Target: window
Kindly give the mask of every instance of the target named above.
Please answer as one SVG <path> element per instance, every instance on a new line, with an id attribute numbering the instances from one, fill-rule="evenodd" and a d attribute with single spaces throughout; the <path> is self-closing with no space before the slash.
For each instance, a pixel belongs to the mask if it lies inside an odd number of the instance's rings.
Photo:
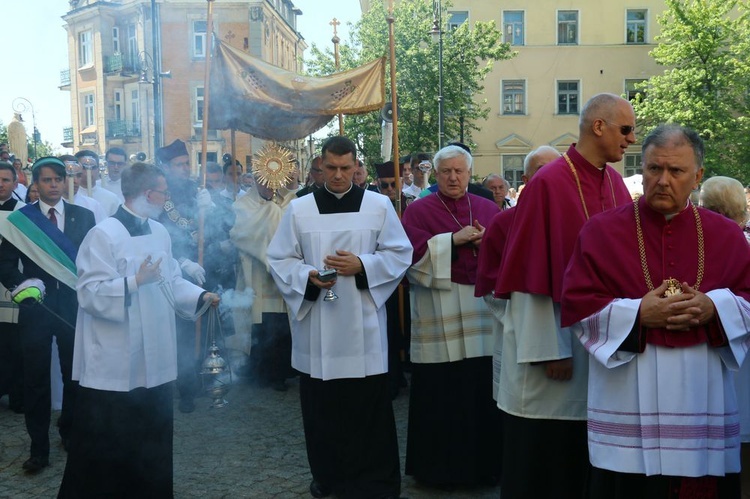
<path id="1" fill-rule="evenodd" d="M 516 189 L 523 183 L 522 176 L 524 172 L 523 163 L 526 155 L 504 155 L 501 157 L 502 161 L 502 165 L 503 177 L 509 182 L 511 187 Z"/>
<path id="2" fill-rule="evenodd" d="M 635 101 L 640 94 L 640 99 L 645 99 L 645 90 L 636 88 L 639 85 L 645 81 L 645 79 L 625 79 L 625 96 L 630 102 Z"/>
<path id="3" fill-rule="evenodd" d="M 192 45 L 193 49 L 192 56 L 196 58 L 205 58 L 206 55 L 207 21 L 199 20 L 192 22 L 193 30 L 193 41 Z"/>
<path id="4" fill-rule="evenodd" d="M 120 47 L 119 28 L 117 27 L 113 27 L 112 30 L 112 35 L 113 53 L 120 53 Z"/>
<path id="5" fill-rule="evenodd" d="M 78 49 L 79 67 L 85 67 L 93 64 L 93 34 L 91 30 L 83 31 L 78 34 Z"/>
<path id="6" fill-rule="evenodd" d="M 87 128 L 95 125 L 95 102 L 93 93 L 88 93 L 82 95 L 83 107 L 83 127 Z"/>
<path id="7" fill-rule="evenodd" d="M 203 120 L 204 98 L 204 86 L 199 86 L 194 88 L 194 120 L 195 126 L 202 126 Z"/>
<path id="8" fill-rule="evenodd" d="M 450 11 L 448 19 L 447 28 L 448 32 L 452 32 L 459 27 L 468 20 L 468 11 Z"/>
<path id="9" fill-rule="evenodd" d="M 503 11 L 503 26 L 504 42 L 509 43 L 512 45 L 524 45 L 524 11 Z"/>
<path id="10" fill-rule="evenodd" d="M 579 81 L 557 81 L 557 114 L 579 114 Z"/>
<path id="11" fill-rule="evenodd" d="M 123 103 L 122 92 L 121 90 L 114 90 L 114 119 L 118 121 L 122 120 L 123 115 L 123 111 L 122 107 Z"/>
<path id="12" fill-rule="evenodd" d="M 642 174 L 642 157 L 641 153 L 634 153 L 632 154 L 626 154 L 624 158 L 625 162 L 624 167 L 624 177 L 629 177 L 636 174 Z"/>
<path id="13" fill-rule="evenodd" d="M 558 27 L 558 44 L 578 44 L 578 11 L 558 11 L 557 17 Z"/>
<path id="14" fill-rule="evenodd" d="M 134 123 L 139 123 L 140 121 L 139 89 L 132 89 L 130 92 L 130 121 Z"/>
<path id="15" fill-rule="evenodd" d="M 502 83 L 502 114 L 507 115 L 521 115 L 525 114 L 525 80 L 504 80 Z"/>
<path id="16" fill-rule="evenodd" d="M 646 43 L 646 28 L 647 10 L 640 9 L 638 10 L 627 10 L 626 33 L 626 44 L 641 44 Z"/>
<path id="17" fill-rule="evenodd" d="M 138 69 L 139 63 L 138 56 L 139 52 L 138 48 L 136 26 L 135 24 L 131 24 L 127 26 L 128 40 L 128 68 L 134 71 Z"/>
<path id="18" fill-rule="evenodd" d="M 207 163 L 208 162 L 217 162 L 218 158 L 218 153 L 214 151 L 207 151 L 206 156 Z M 196 154 L 195 160 L 195 164 L 200 165 L 201 165 L 202 155 L 202 151 L 197 151 Z"/>

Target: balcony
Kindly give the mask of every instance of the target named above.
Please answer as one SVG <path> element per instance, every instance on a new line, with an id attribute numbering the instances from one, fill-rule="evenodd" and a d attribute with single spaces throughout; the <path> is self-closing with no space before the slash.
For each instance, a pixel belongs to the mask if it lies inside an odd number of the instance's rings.
<path id="1" fill-rule="evenodd" d="M 72 147 L 73 145 L 73 128 L 72 126 L 70 127 L 64 127 L 63 130 L 63 141 L 61 145 L 64 147 Z"/>
<path id="2" fill-rule="evenodd" d="M 107 120 L 107 132 L 106 134 L 107 138 L 116 138 L 141 137 L 141 127 L 139 122 L 120 120 Z"/>
<path id="3" fill-rule="evenodd" d="M 60 84 L 59 88 L 62 89 L 69 89 L 71 82 L 70 71 L 71 70 L 67 69 L 65 70 L 61 70 L 60 73 Z"/>
<path id="4" fill-rule="evenodd" d="M 123 69 L 123 59 L 121 53 L 116 53 L 110 56 L 104 56 L 104 73 L 107 74 L 121 72 Z"/>

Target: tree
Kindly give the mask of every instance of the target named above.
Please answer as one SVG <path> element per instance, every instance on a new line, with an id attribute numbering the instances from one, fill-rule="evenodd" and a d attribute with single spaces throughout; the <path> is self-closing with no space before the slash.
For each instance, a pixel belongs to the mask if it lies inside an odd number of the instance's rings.
<path id="1" fill-rule="evenodd" d="M 690 127 L 699 132 L 706 142 L 705 176 L 722 175 L 733 177 L 748 185 L 750 174 L 746 166 L 750 160 L 750 95 L 748 91 L 750 79 L 750 31 L 747 0 L 665 0 L 667 9 L 658 19 L 662 32 L 656 39 L 659 45 L 650 52 L 657 63 L 667 67 L 663 75 L 653 76 L 640 87 L 644 92 L 634 105 L 639 122 L 647 131 L 663 122 L 671 122 Z"/>
<path id="2" fill-rule="evenodd" d="M 438 144 L 438 46 L 429 40 L 433 21 L 432 0 L 400 0 L 394 9 L 394 31 L 396 55 L 399 138 L 401 155 L 422 151 L 434 151 Z M 471 132 L 477 130 L 482 120 L 487 118 L 489 111 L 486 99 L 480 99 L 483 89 L 482 82 L 491 70 L 495 61 L 509 59 L 514 55 L 508 44 L 503 43 L 494 22 L 477 22 L 470 26 L 468 22 L 449 32 L 447 28 L 449 4 L 444 3 L 442 8 L 444 37 L 443 50 L 443 89 L 445 142 L 462 138 L 465 143 L 471 143 Z M 341 70 L 353 68 L 376 58 L 389 55 L 389 29 L 386 19 L 387 11 L 382 2 L 375 1 L 371 8 L 351 29 L 349 42 L 339 44 Z M 379 112 L 345 117 L 345 134 L 355 141 L 369 163 L 380 161 L 381 123 Z M 333 73 L 335 69 L 332 49 L 322 50 L 313 44 L 310 57 L 306 62 L 308 74 L 319 76 Z M 390 100 L 390 73 L 386 70 L 386 100 Z"/>

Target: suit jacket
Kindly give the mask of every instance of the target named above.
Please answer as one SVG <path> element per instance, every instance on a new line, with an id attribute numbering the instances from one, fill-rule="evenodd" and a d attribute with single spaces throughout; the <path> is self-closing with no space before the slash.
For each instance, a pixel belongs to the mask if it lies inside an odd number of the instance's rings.
<path id="1" fill-rule="evenodd" d="M 44 282 L 46 289 L 44 303 L 57 311 L 64 311 L 64 316 L 74 322 L 77 311 L 77 303 L 76 292 L 57 280 L 45 271 L 6 239 L 0 245 L 0 281 L 7 288 L 12 290 L 26 279 L 33 278 L 38 278 Z M 85 208 L 65 202 L 65 234 L 77 249 L 89 230 L 95 226 L 95 220 L 93 212 Z M 23 265 L 23 273 L 19 269 L 19 259 Z M 33 206 L 40 210 L 38 201 Z"/>

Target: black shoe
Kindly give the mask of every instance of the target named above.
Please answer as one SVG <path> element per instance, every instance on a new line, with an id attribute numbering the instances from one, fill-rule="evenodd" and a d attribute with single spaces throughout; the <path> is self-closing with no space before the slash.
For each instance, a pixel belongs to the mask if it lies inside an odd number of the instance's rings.
<path id="1" fill-rule="evenodd" d="M 188 399 L 189 398 L 181 398 L 178 407 L 179 411 L 183 413 L 191 413 L 195 410 L 195 406 L 194 402 L 192 398 Z"/>
<path id="2" fill-rule="evenodd" d="M 11 403 L 8 408 L 14 412 L 14 413 L 18 414 L 22 414 L 24 413 L 24 409 L 23 404 L 15 404 Z"/>
<path id="3" fill-rule="evenodd" d="M 22 466 L 24 470 L 30 473 L 35 473 L 40 471 L 45 467 L 49 466 L 49 458 L 45 456 L 46 457 L 36 456 L 31 456 L 28 460 L 24 462 Z"/>
<path id="4" fill-rule="evenodd" d="M 329 496 L 332 492 L 331 488 L 320 483 L 313 479 L 310 484 L 309 490 L 312 496 L 316 498 L 323 498 Z"/>
<path id="5" fill-rule="evenodd" d="M 69 452 L 70 446 L 70 438 L 62 437 L 61 442 L 63 448 L 65 452 Z"/>
<path id="6" fill-rule="evenodd" d="M 277 381 L 272 381 L 270 384 L 274 391 L 285 392 L 288 390 L 288 387 L 285 380 L 281 380 Z"/>

